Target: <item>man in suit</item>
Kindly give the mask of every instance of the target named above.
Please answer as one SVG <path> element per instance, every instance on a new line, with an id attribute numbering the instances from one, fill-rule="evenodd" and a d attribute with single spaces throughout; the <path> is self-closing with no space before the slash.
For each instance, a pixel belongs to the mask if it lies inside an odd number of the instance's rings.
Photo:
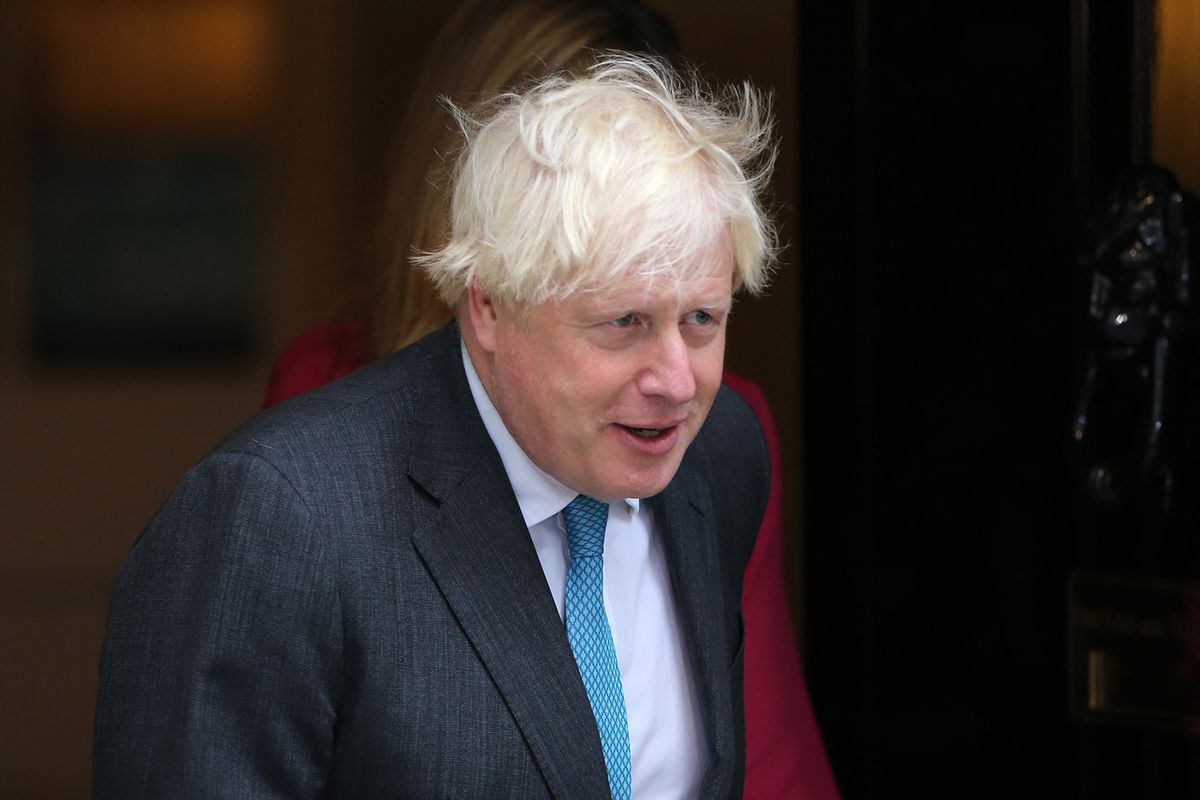
<path id="1" fill-rule="evenodd" d="M 773 238 L 756 196 L 770 164 L 767 127 L 757 94 L 747 87 L 718 101 L 650 59 L 613 55 L 583 76 L 553 79 L 459 117 L 467 140 L 454 177 L 452 232 L 444 249 L 419 258 L 458 321 L 399 353 L 251 420 L 195 467 L 135 544 L 114 591 L 102 663 L 96 725 L 94 792 L 96 797 L 364 798 L 739 798 L 742 767 L 740 582 L 766 502 L 767 454 L 751 410 L 720 383 L 725 332 L 734 290 L 763 286 Z"/>

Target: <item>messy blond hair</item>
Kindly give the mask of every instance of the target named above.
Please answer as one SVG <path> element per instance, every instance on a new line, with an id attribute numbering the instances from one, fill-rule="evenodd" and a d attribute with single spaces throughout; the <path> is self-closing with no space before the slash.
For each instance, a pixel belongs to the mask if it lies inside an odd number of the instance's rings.
<path id="1" fill-rule="evenodd" d="M 682 75 L 660 58 L 612 51 L 583 73 L 552 75 L 525 89 L 506 93 L 471 110 L 453 109 L 465 141 L 453 175 L 449 239 L 444 247 L 415 256 L 447 305 L 457 305 L 469 287 L 477 287 L 501 303 L 517 309 L 565 297 L 584 288 L 606 288 L 631 278 L 676 283 L 705 274 L 712 268 L 712 255 L 728 233 L 734 257 L 734 288 L 757 293 L 765 286 L 775 251 L 775 233 L 759 199 L 775 158 L 768 101 L 748 83 L 712 91 L 696 75 Z"/>

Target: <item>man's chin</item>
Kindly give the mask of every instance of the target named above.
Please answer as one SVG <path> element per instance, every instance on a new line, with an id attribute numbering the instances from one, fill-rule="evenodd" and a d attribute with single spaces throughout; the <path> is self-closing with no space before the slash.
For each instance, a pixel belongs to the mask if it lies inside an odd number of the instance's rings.
<path id="1" fill-rule="evenodd" d="M 614 493 L 619 499 L 631 498 L 642 499 L 653 497 L 664 491 L 673 479 L 678 470 L 678 462 L 674 461 L 669 467 L 665 465 L 659 469 L 651 471 L 637 471 L 631 470 L 623 475 L 615 482 Z"/>

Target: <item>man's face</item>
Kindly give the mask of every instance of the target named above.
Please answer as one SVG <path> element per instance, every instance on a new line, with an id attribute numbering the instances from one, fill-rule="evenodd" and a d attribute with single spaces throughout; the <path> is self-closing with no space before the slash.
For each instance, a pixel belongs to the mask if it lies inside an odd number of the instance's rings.
<path id="1" fill-rule="evenodd" d="M 731 303 L 733 260 L 726 236 L 706 274 L 676 286 L 634 280 L 613 290 L 580 292 L 564 300 L 542 304 L 527 310 L 523 319 L 471 289 L 468 319 L 483 357 L 472 351 L 481 379 L 509 431 L 527 454 L 543 470 L 572 489 L 605 502 L 656 495 L 668 485 L 708 413 L 721 381 L 726 326 Z"/>

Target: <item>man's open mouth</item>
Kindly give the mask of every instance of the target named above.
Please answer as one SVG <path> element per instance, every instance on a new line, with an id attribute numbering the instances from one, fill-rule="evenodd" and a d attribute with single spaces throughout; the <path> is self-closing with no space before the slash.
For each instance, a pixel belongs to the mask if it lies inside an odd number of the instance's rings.
<path id="1" fill-rule="evenodd" d="M 621 425 L 621 427 L 639 437 L 646 439 L 651 439 L 659 436 L 673 429 L 674 426 L 663 428 L 644 428 Z"/>

